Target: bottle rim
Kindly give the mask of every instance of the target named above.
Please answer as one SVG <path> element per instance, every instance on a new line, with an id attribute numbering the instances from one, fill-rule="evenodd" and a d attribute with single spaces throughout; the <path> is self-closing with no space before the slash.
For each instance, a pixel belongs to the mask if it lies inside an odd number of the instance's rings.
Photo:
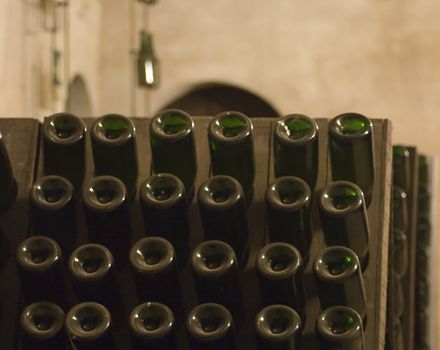
<path id="1" fill-rule="evenodd" d="M 350 142 L 354 141 L 360 138 L 368 137 L 372 135 L 372 123 L 370 119 L 363 115 L 358 113 L 350 112 L 341 114 L 335 117 L 329 121 L 329 132 L 331 136 L 338 139 L 338 140 Z M 350 118 L 354 118 L 360 121 L 361 128 L 355 128 L 353 133 L 344 133 L 343 128 L 346 121 L 350 119 Z"/>
<path id="2" fill-rule="evenodd" d="M 400 162 L 405 161 L 403 162 L 409 161 L 410 153 L 407 147 L 402 145 L 393 145 L 393 163 L 398 162 Z"/>
<path id="3" fill-rule="evenodd" d="M 225 274 L 233 268 L 233 266 L 237 266 L 237 259 L 233 248 L 225 242 L 216 240 L 209 240 L 211 241 L 206 241 L 198 245 L 194 250 L 191 256 L 191 267 L 196 274 L 204 277 L 213 278 L 221 276 Z M 215 259 L 213 267 L 209 266 L 208 255 L 213 255 L 212 258 Z"/>
<path id="4" fill-rule="evenodd" d="M 177 176 L 166 173 L 157 173 L 148 178 L 145 182 L 143 182 L 140 188 L 140 198 L 143 204 L 150 206 L 164 208 L 169 208 L 182 199 L 186 200 L 185 186 L 181 180 Z M 157 186 L 163 186 L 164 188 L 160 191 L 161 195 L 167 190 L 165 194 L 167 198 L 158 198 L 156 194 Z"/>
<path id="5" fill-rule="evenodd" d="M 93 341 L 98 339 L 108 332 L 111 326 L 111 322 L 112 320 L 111 315 L 107 308 L 101 304 L 94 302 L 85 302 L 76 305 L 71 308 L 66 315 L 65 326 L 67 331 L 73 340 L 88 341 Z M 98 322 L 92 330 L 85 330 L 82 324 L 86 317 L 92 317 L 94 322 Z"/>
<path id="6" fill-rule="evenodd" d="M 215 140 L 215 142 L 222 143 L 230 145 L 240 143 L 245 140 L 251 138 L 253 134 L 253 125 L 251 121 L 247 116 L 242 113 L 234 111 L 228 111 L 219 114 L 212 118 L 208 126 L 208 134 L 209 138 Z M 235 116 L 243 122 L 242 125 L 245 128 L 237 134 L 232 136 L 226 136 L 224 133 L 224 128 L 221 124 L 221 120 L 233 117 Z"/>
<path id="7" fill-rule="evenodd" d="M 175 325 L 175 318 L 173 313 L 169 307 L 161 303 L 155 302 L 146 302 L 135 307 L 132 312 L 129 319 L 129 324 L 131 331 L 139 337 L 145 339 L 159 339 L 164 337 L 171 333 Z M 154 321 L 158 324 L 156 328 L 150 330 L 145 327 L 145 318 L 149 313 L 153 313 L 156 318 Z"/>
<path id="8" fill-rule="evenodd" d="M 25 271 L 41 272 L 46 270 L 59 262 L 62 256 L 61 249 L 56 241 L 46 236 L 33 236 L 26 239 L 18 246 L 17 253 L 17 262 Z M 36 252 L 42 254 L 42 261 L 35 261 L 32 255 Z"/>
<path id="9" fill-rule="evenodd" d="M 288 146 L 293 147 L 301 146 L 305 144 L 318 138 L 319 127 L 315 120 L 305 115 L 301 114 L 289 114 L 279 119 L 276 123 L 274 130 L 274 135 L 277 140 L 282 143 Z M 306 122 L 311 128 L 302 134 L 301 134 L 299 138 L 292 138 L 290 134 L 291 131 L 288 125 L 285 124 L 293 120 Z"/>
<path id="10" fill-rule="evenodd" d="M 155 236 L 150 236 L 142 239 L 135 243 L 130 250 L 129 255 L 130 264 L 138 273 L 145 274 L 158 274 L 170 269 L 175 262 L 175 251 L 173 245 L 167 240 L 163 238 Z M 154 259 L 151 264 L 147 262 L 148 255 L 151 255 Z"/>
<path id="11" fill-rule="evenodd" d="M 180 141 L 185 138 L 192 134 L 195 126 L 194 122 L 190 115 L 186 112 L 182 110 L 176 109 L 167 109 L 160 112 L 154 116 L 150 122 L 150 134 L 161 139 L 162 141 L 172 143 Z M 173 115 L 178 115 L 185 122 L 185 126 L 176 133 L 168 133 L 163 130 L 166 119 Z"/>
<path id="12" fill-rule="evenodd" d="M 393 194 L 393 200 L 397 200 L 404 201 L 406 202 L 407 198 L 407 195 L 405 190 L 400 187 L 394 185 L 392 186 Z"/>
<path id="13" fill-rule="evenodd" d="M 295 211 L 309 204 L 311 199 L 311 191 L 309 186 L 305 181 L 300 178 L 292 176 L 283 176 L 285 177 L 280 177 L 275 180 L 267 187 L 266 194 L 266 202 L 269 206 L 282 211 Z M 283 198 L 282 191 L 289 196 Z M 289 184 L 289 188 L 286 188 Z"/>
<path id="14" fill-rule="evenodd" d="M 260 274 L 266 278 L 273 280 L 280 280 L 292 277 L 302 269 L 303 263 L 301 255 L 297 248 L 288 243 L 282 242 L 273 242 L 262 248 L 256 258 L 256 267 Z"/>
<path id="15" fill-rule="evenodd" d="M 31 188 L 30 197 L 33 204 L 39 208 L 52 211 L 58 210 L 63 208 L 71 202 L 73 195 L 74 188 L 70 181 L 63 177 L 55 175 L 50 175 L 39 178 L 35 181 Z M 56 201 L 50 202 L 46 197 L 47 194 L 46 191 L 50 190 L 50 186 L 57 187 L 63 191 L 60 197 L 58 197 Z"/>
<path id="16" fill-rule="evenodd" d="M 317 332 L 327 341 L 334 343 L 348 343 L 363 337 L 363 329 L 362 320 L 359 314 L 352 308 L 345 306 L 335 306 L 325 309 L 318 318 L 317 323 Z M 335 322 L 341 317 L 346 317 L 346 321 L 350 323 L 345 331 L 340 333 L 333 332 L 331 329 Z"/>
<path id="17" fill-rule="evenodd" d="M 346 281 L 358 271 L 360 266 L 359 259 L 355 253 L 349 248 L 341 246 L 332 246 L 321 251 L 315 259 L 313 266 L 315 276 L 323 281 L 334 283 L 343 283 Z M 333 273 L 330 269 L 328 261 L 331 258 L 335 258 L 340 269 Z"/>
<path id="18" fill-rule="evenodd" d="M 214 210 L 224 210 L 233 207 L 237 203 L 244 198 L 244 194 L 242 186 L 235 178 L 225 175 L 216 175 L 207 180 L 199 187 L 198 194 L 198 204 L 202 206 Z M 216 193 L 221 195 L 217 201 L 215 198 Z"/>
<path id="19" fill-rule="evenodd" d="M 231 314 L 227 308 L 219 304 L 213 303 L 207 303 L 203 304 L 200 304 L 193 308 L 188 315 L 187 320 L 187 328 L 191 336 L 201 341 L 214 341 L 223 338 L 228 332 L 232 331 L 233 325 L 233 319 Z M 214 330 L 205 331 L 206 323 L 207 321 L 209 326 L 210 318 L 213 323 Z M 216 320 L 212 320 L 213 317 Z"/>
<path id="20" fill-rule="evenodd" d="M 37 339 L 48 339 L 53 337 L 59 333 L 63 327 L 64 323 L 64 311 L 57 305 L 53 303 L 45 301 L 40 301 L 29 305 L 22 311 L 20 318 L 20 324 L 25 333 Z M 38 318 L 46 316 L 45 321 L 47 321 L 48 313 L 50 314 L 50 324 L 46 329 L 41 329 L 38 327 L 36 317 Z"/>
<path id="21" fill-rule="evenodd" d="M 83 189 L 83 203 L 91 210 L 101 212 L 110 212 L 117 209 L 126 201 L 127 195 L 127 190 L 125 185 L 119 178 L 112 176 L 105 175 L 92 178 L 88 184 Z M 100 201 L 98 197 L 98 191 L 108 190 L 112 188 L 112 198 L 107 201 Z"/>
<path id="22" fill-rule="evenodd" d="M 134 139 L 136 130 L 133 121 L 127 117 L 119 114 L 107 114 L 100 117 L 93 123 L 91 136 L 93 140 L 111 146 L 118 146 L 124 144 L 130 140 Z M 110 119 L 118 119 L 125 124 L 125 129 L 115 138 L 110 138 L 106 136 L 106 132 L 104 123 Z"/>
<path id="23" fill-rule="evenodd" d="M 263 339 L 274 342 L 283 342 L 288 340 L 295 334 L 299 332 L 302 326 L 301 319 L 297 312 L 288 306 L 276 304 L 277 305 L 271 305 L 264 308 L 257 314 L 255 325 L 258 335 Z M 278 324 L 281 320 L 282 318 L 283 329 L 276 332 L 273 330 L 275 327 L 274 323 Z"/>
<path id="24" fill-rule="evenodd" d="M 85 122 L 80 118 L 72 114 L 68 113 L 57 113 L 45 118 L 42 129 L 44 138 L 47 142 L 63 146 L 68 146 L 72 145 L 85 138 L 85 135 L 87 130 Z M 76 124 L 76 128 L 72 134 L 67 137 L 60 137 L 57 133 L 57 122 L 63 119 L 68 119 L 75 124 Z"/>
<path id="25" fill-rule="evenodd" d="M 80 246 L 73 251 L 69 259 L 68 264 L 69 271 L 75 279 L 81 280 L 87 282 L 91 282 L 99 280 L 105 276 L 114 266 L 114 261 L 113 256 L 109 250 L 106 247 L 99 244 L 89 243 Z M 100 260 L 99 264 L 95 270 L 91 271 L 87 271 L 84 266 L 86 259 L 91 259 Z"/>
<path id="26" fill-rule="evenodd" d="M 319 205 L 321 209 L 325 211 L 329 215 L 338 217 L 343 216 L 356 211 L 364 206 L 365 206 L 365 202 L 364 195 L 360 187 L 355 184 L 351 182 L 345 181 L 336 181 L 329 184 L 322 192 L 320 196 Z M 344 188 L 352 191 L 349 193 L 350 197 L 350 201 L 347 205 L 343 204 L 339 209 L 334 203 L 332 198 L 335 196 L 338 190 L 343 190 Z"/>

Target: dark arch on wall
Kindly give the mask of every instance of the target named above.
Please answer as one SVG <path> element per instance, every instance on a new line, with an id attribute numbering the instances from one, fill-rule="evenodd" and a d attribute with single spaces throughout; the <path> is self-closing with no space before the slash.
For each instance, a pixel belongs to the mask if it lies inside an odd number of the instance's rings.
<path id="1" fill-rule="evenodd" d="M 262 98 L 249 91 L 239 87 L 222 83 L 209 83 L 198 85 L 169 103 L 161 109 L 175 108 L 181 109 L 195 116 L 212 116 L 225 111 L 236 111 L 241 112 L 250 117 L 277 117 L 280 115 L 271 104 Z"/>
<path id="2" fill-rule="evenodd" d="M 87 87 L 85 82 L 83 78 L 79 75 L 75 75 L 68 87 L 68 94 L 66 102 L 66 111 L 75 115 L 84 117 L 85 116 L 92 116 L 92 108 L 90 99 Z"/>

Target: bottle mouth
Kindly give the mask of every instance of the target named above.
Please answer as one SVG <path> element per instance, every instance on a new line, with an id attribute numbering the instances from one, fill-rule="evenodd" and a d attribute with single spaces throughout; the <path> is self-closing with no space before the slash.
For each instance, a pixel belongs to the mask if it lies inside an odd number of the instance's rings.
<path id="1" fill-rule="evenodd" d="M 92 341 L 101 338 L 109 329 L 111 325 L 111 317 L 110 313 L 103 305 L 92 302 L 86 302 L 77 305 L 70 309 L 66 317 L 66 329 L 72 338 L 85 341 Z"/>
<path id="2" fill-rule="evenodd" d="M 122 115 L 116 114 L 109 114 L 101 117 L 96 120 L 92 128 L 93 132 L 91 133 L 95 140 L 103 142 L 107 144 L 111 144 L 118 145 L 127 141 L 130 139 L 134 138 L 135 128 L 133 122 L 128 118 Z"/>
<path id="3" fill-rule="evenodd" d="M 60 176 L 46 176 L 37 180 L 33 185 L 31 191 L 31 199 L 34 205 L 47 210 L 55 210 L 63 208 L 71 201 L 73 194 L 73 185 L 66 179 Z"/>
<path id="4" fill-rule="evenodd" d="M 221 241 L 206 241 L 197 246 L 193 252 L 191 260 L 191 266 L 196 273 L 208 277 L 217 277 L 226 273 L 235 265 L 237 264 L 237 259 L 233 249 L 226 243 Z"/>
<path id="5" fill-rule="evenodd" d="M 97 244 L 86 244 L 77 248 L 71 255 L 69 261 L 69 269 L 73 276 L 78 279 L 88 281 L 92 281 L 100 279 L 108 273 L 114 264 L 111 252 L 104 246 Z"/>
<path id="6" fill-rule="evenodd" d="M 182 198 L 185 198 L 185 188 L 181 180 L 177 177 L 171 174 L 160 173 L 152 176 L 141 185 L 140 196 L 143 203 L 147 205 L 159 206 L 165 208 L 174 204 Z"/>
<path id="7" fill-rule="evenodd" d="M 329 214 L 334 216 L 345 215 L 356 210 L 362 206 L 364 202 L 364 198 L 362 190 L 356 184 L 346 181 L 337 181 L 328 185 L 323 191 L 320 197 L 320 207 Z"/>
<path id="8" fill-rule="evenodd" d="M 160 237 L 146 237 L 137 242 L 131 249 L 129 255 L 131 264 L 134 269 L 140 273 L 153 274 L 160 273 L 171 268 L 171 267 L 175 261 L 175 252 L 172 244 L 168 241 Z"/>
<path id="9" fill-rule="evenodd" d="M 45 271 L 61 260 L 61 250 L 58 244 L 54 240 L 44 236 L 33 236 L 23 241 L 19 246 L 17 250 L 17 260 L 20 266 L 25 270 L 38 272 L 39 271 Z"/>
<path id="10" fill-rule="evenodd" d="M 393 208 L 399 209 L 403 207 L 406 207 L 407 203 L 407 195 L 405 191 L 399 187 L 395 186 L 393 186 Z"/>
<path id="11" fill-rule="evenodd" d="M 354 340 L 362 337 L 362 322 L 361 318 L 357 312 L 349 307 L 341 306 L 327 308 L 319 317 L 317 323 L 317 330 L 320 335 L 329 342 L 340 343 L 348 343 Z"/>
<path id="12" fill-rule="evenodd" d="M 168 109 L 170 110 L 165 110 L 156 115 L 151 121 L 150 126 L 150 132 L 154 135 L 159 137 L 163 140 L 169 142 L 176 142 L 183 139 L 193 132 L 194 128 L 194 123 L 192 119 L 189 114 L 181 110 L 175 109 Z"/>
<path id="13" fill-rule="evenodd" d="M 346 113 L 337 116 L 329 122 L 329 130 L 332 136 L 342 140 L 348 141 L 352 139 L 355 139 L 369 135 L 371 135 L 372 131 L 372 122 L 366 117 L 360 114 L 356 113 Z"/>
<path id="14" fill-rule="evenodd" d="M 291 211 L 296 210 L 310 203 L 311 195 L 311 190 L 307 183 L 298 177 L 288 176 L 278 178 L 268 186 L 266 193 L 266 200 L 267 204 L 281 210 Z"/>
<path id="15" fill-rule="evenodd" d="M 239 182 L 235 179 L 229 176 L 221 175 L 212 177 L 201 185 L 198 192 L 198 196 L 199 204 L 214 209 L 218 209 L 220 210 L 232 207 L 244 197 L 242 188 Z"/>
<path id="16" fill-rule="evenodd" d="M 60 114 L 55 114 L 45 119 L 43 126 L 43 134 L 47 140 L 53 143 L 66 145 L 70 145 L 75 143 L 84 138 L 86 131 L 86 126 L 83 120 L 71 114 L 65 113 L 58 113 Z"/>
<path id="17" fill-rule="evenodd" d="M 393 250 L 397 252 L 402 250 L 406 247 L 408 243 L 407 236 L 402 230 L 397 229 L 393 229 Z"/>
<path id="18" fill-rule="evenodd" d="M 314 120 L 304 115 L 298 114 L 292 114 L 284 117 L 279 120 L 276 125 L 275 131 L 275 135 L 278 140 L 290 146 L 299 146 L 317 138 L 318 134 L 318 126 Z"/>
<path id="19" fill-rule="evenodd" d="M 325 281 L 336 282 L 340 281 L 343 282 L 355 273 L 359 268 L 359 260 L 355 253 L 349 248 L 338 246 L 325 248 L 316 258 L 314 264 L 314 271 L 316 276 L 320 279 Z"/>
<path id="20" fill-rule="evenodd" d="M 23 311 L 21 315 L 20 321 L 22 329 L 28 334 L 35 338 L 42 339 L 50 338 L 59 333 L 63 326 L 64 322 L 64 313 L 62 309 L 55 304 L 48 302 L 36 302 L 26 307 Z"/>
<path id="21" fill-rule="evenodd" d="M 175 319 L 173 313 L 170 308 L 163 304 L 155 302 L 147 302 L 136 307 L 132 312 L 130 316 L 129 323 L 131 330 L 138 336 L 145 339 L 156 339 L 163 338 L 171 332 L 175 324 Z"/>
<path id="22" fill-rule="evenodd" d="M 238 112 L 234 112 L 226 112 L 219 114 L 213 118 L 209 124 L 208 128 L 209 132 L 209 136 L 213 138 L 216 142 L 227 143 L 229 144 L 234 143 L 238 143 L 251 136 L 253 132 L 253 126 L 249 118 L 243 114 Z"/>
<path id="23" fill-rule="evenodd" d="M 127 191 L 123 182 L 117 178 L 112 176 L 99 176 L 92 179 L 88 185 L 83 189 L 83 199 L 86 206 L 93 210 L 105 212 L 114 210 L 121 206 L 126 200 Z"/>
<path id="24" fill-rule="evenodd" d="M 404 146 L 399 145 L 395 145 L 394 147 L 393 145 L 393 164 L 394 166 L 402 164 L 410 160 L 409 159 L 410 154 L 408 148 Z"/>
<path id="25" fill-rule="evenodd" d="M 228 310 L 222 305 L 211 303 L 206 304 L 201 304 L 192 309 L 188 316 L 187 323 L 188 329 L 191 335 L 195 338 L 202 341 L 213 341 L 224 337 L 233 327 L 233 321 L 232 316 Z"/>
<path id="26" fill-rule="evenodd" d="M 257 257 L 256 267 L 261 274 L 267 278 L 272 279 L 283 279 L 295 275 L 302 267 L 302 257 L 298 250 L 293 246 L 287 243 L 281 242 L 275 242 L 267 245 L 262 249 Z"/>
<path id="27" fill-rule="evenodd" d="M 260 337 L 267 340 L 278 342 L 286 341 L 301 329 L 301 319 L 297 312 L 285 305 L 272 305 L 265 308 L 259 312 L 256 318 L 256 330 Z"/>

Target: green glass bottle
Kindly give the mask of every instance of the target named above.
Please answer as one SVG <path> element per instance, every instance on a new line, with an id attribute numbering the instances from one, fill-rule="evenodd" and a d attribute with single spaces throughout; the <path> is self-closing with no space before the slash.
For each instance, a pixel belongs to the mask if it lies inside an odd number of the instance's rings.
<path id="1" fill-rule="evenodd" d="M 346 305 L 352 308 L 359 314 L 365 323 L 366 317 L 366 297 L 360 265 L 358 258 L 352 250 L 346 247 L 338 246 L 333 246 L 322 250 L 317 256 L 314 262 L 313 270 L 317 284 L 318 293 L 322 309 L 326 309 L 332 306 Z"/>
<path id="2" fill-rule="evenodd" d="M 57 113 L 45 119 L 42 128 L 43 147 L 44 157 L 44 175 L 59 175 L 69 180 L 74 187 L 76 192 L 80 191 L 84 179 L 85 163 L 85 150 L 86 126 L 83 120 L 74 115 L 66 113 Z"/>
<path id="3" fill-rule="evenodd" d="M 294 245 L 300 252 L 304 260 L 307 261 L 312 237 L 310 209 L 311 193 L 309 186 L 305 181 L 297 177 L 289 176 L 285 176 L 277 179 L 269 185 L 266 191 L 266 203 L 268 230 L 269 238 L 271 242 L 285 242 Z"/>
<path id="4" fill-rule="evenodd" d="M 392 217 L 393 224 L 393 228 L 407 233 L 408 227 L 408 208 L 407 195 L 405 191 L 399 187 L 393 186 L 392 193 L 392 199 L 393 219 Z"/>
<path id="5" fill-rule="evenodd" d="M 93 155 L 95 167 L 95 176 L 108 175 L 114 176 L 122 180 L 127 188 L 128 197 L 132 198 L 136 187 L 136 182 L 138 174 L 138 169 L 135 137 L 136 139 L 135 127 L 132 121 L 128 118 L 124 116 L 116 114 L 108 114 L 97 119 L 94 123 L 91 129 L 91 135 Z"/>
<path id="6" fill-rule="evenodd" d="M 14 178 L 12 168 L 7 149 L 5 143 L 3 135 L 0 132 L 0 186 L 2 190 L 0 194 L 0 211 L 6 210 L 12 205 L 16 198 L 17 192 L 17 184 Z"/>
<path id="7" fill-rule="evenodd" d="M 395 274 L 398 279 L 402 279 L 406 275 L 408 268 L 408 254 L 409 256 L 408 248 L 408 244 L 407 235 L 400 230 L 394 229 L 392 233 L 393 241 L 393 270 Z"/>
<path id="8" fill-rule="evenodd" d="M 314 120 L 304 115 L 298 114 L 292 114 L 284 117 L 277 121 L 274 128 L 274 157 L 275 177 L 292 176 L 299 177 L 308 183 L 309 187 L 313 189 L 315 187 L 318 170 L 318 125 Z"/>
<path id="9" fill-rule="evenodd" d="M 159 64 L 158 60 L 155 55 L 153 48 L 153 38 L 152 34 L 141 30 L 140 35 L 140 47 L 137 60 L 138 76 L 138 86 L 146 88 L 156 88 L 159 84 Z M 147 2 L 147 0 L 142 1 Z"/>
<path id="10" fill-rule="evenodd" d="M 193 191 L 194 183 L 197 171 L 197 166 L 194 135 L 194 123 L 191 117 L 186 113 L 180 110 L 171 109 L 162 111 L 153 118 L 150 123 L 150 140 L 153 163 L 153 169 L 155 173 L 169 173 L 175 175 L 184 183 L 186 191 L 191 198 Z"/>
<path id="11" fill-rule="evenodd" d="M 362 191 L 356 184 L 345 181 L 339 181 L 329 184 L 322 192 L 319 199 L 319 207 L 324 235 L 327 246 L 345 246 L 351 249 L 358 256 L 363 272 L 368 265 L 369 249 L 369 227 L 364 198 Z"/>
<path id="12" fill-rule="evenodd" d="M 358 185 L 363 191 L 367 206 L 371 201 L 374 179 L 374 163 L 373 140 L 373 129 L 372 122 L 366 117 L 360 114 L 354 113 L 346 113 L 338 116 L 331 120 L 329 124 L 329 138 L 332 178 L 334 181 L 341 180 L 349 181 Z"/>
<path id="13" fill-rule="evenodd" d="M 392 282 L 393 294 L 393 303 L 394 319 L 401 318 L 403 315 L 405 311 L 405 301 L 403 289 L 402 281 L 397 278 L 397 276 L 393 276 Z"/>
<path id="14" fill-rule="evenodd" d="M 393 186 L 400 187 L 403 191 L 408 192 L 410 189 L 410 154 L 408 149 L 404 146 L 398 145 L 393 145 Z"/>
<path id="15" fill-rule="evenodd" d="M 427 157 L 423 155 L 419 155 L 419 169 L 418 174 L 419 172 L 418 195 L 418 212 L 423 212 L 428 213 L 431 211 L 432 203 L 431 205 L 432 197 L 431 190 L 430 185 L 431 187 L 430 170 L 430 165 L 429 161 Z"/>
<path id="16" fill-rule="evenodd" d="M 253 186 L 255 175 L 255 166 L 253 144 L 253 125 L 249 118 L 238 112 L 224 112 L 214 117 L 211 121 L 208 128 L 208 134 L 213 175 L 226 175 L 234 178 L 239 181 L 244 191 L 245 196 L 248 203 L 252 200 Z"/>

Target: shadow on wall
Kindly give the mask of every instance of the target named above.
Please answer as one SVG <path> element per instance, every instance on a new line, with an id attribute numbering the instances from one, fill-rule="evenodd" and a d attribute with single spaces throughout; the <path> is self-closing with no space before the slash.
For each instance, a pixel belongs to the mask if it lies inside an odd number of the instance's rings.
<path id="1" fill-rule="evenodd" d="M 92 115 L 92 108 L 90 99 L 86 84 L 83 79 L 80 75 L 76 75 L 73 79 L 69 86 L 68 91 L 68 95 L 66 101 L 66 112 L 79 116 L 84 117 Z"/>
<path id="2" fill-rule="evenodd" d="M 197 86 L 166 105 L 163 109 L 175 108 L 183 110 L 194 116 L 212 116 L 225 111 L 236 111 L 241 112 L 250 117 L 278 117 L 279 113 L 267 101 L 251 92 L 242 88 L 231 85 L 220 83 L 205 83 Z"/>

